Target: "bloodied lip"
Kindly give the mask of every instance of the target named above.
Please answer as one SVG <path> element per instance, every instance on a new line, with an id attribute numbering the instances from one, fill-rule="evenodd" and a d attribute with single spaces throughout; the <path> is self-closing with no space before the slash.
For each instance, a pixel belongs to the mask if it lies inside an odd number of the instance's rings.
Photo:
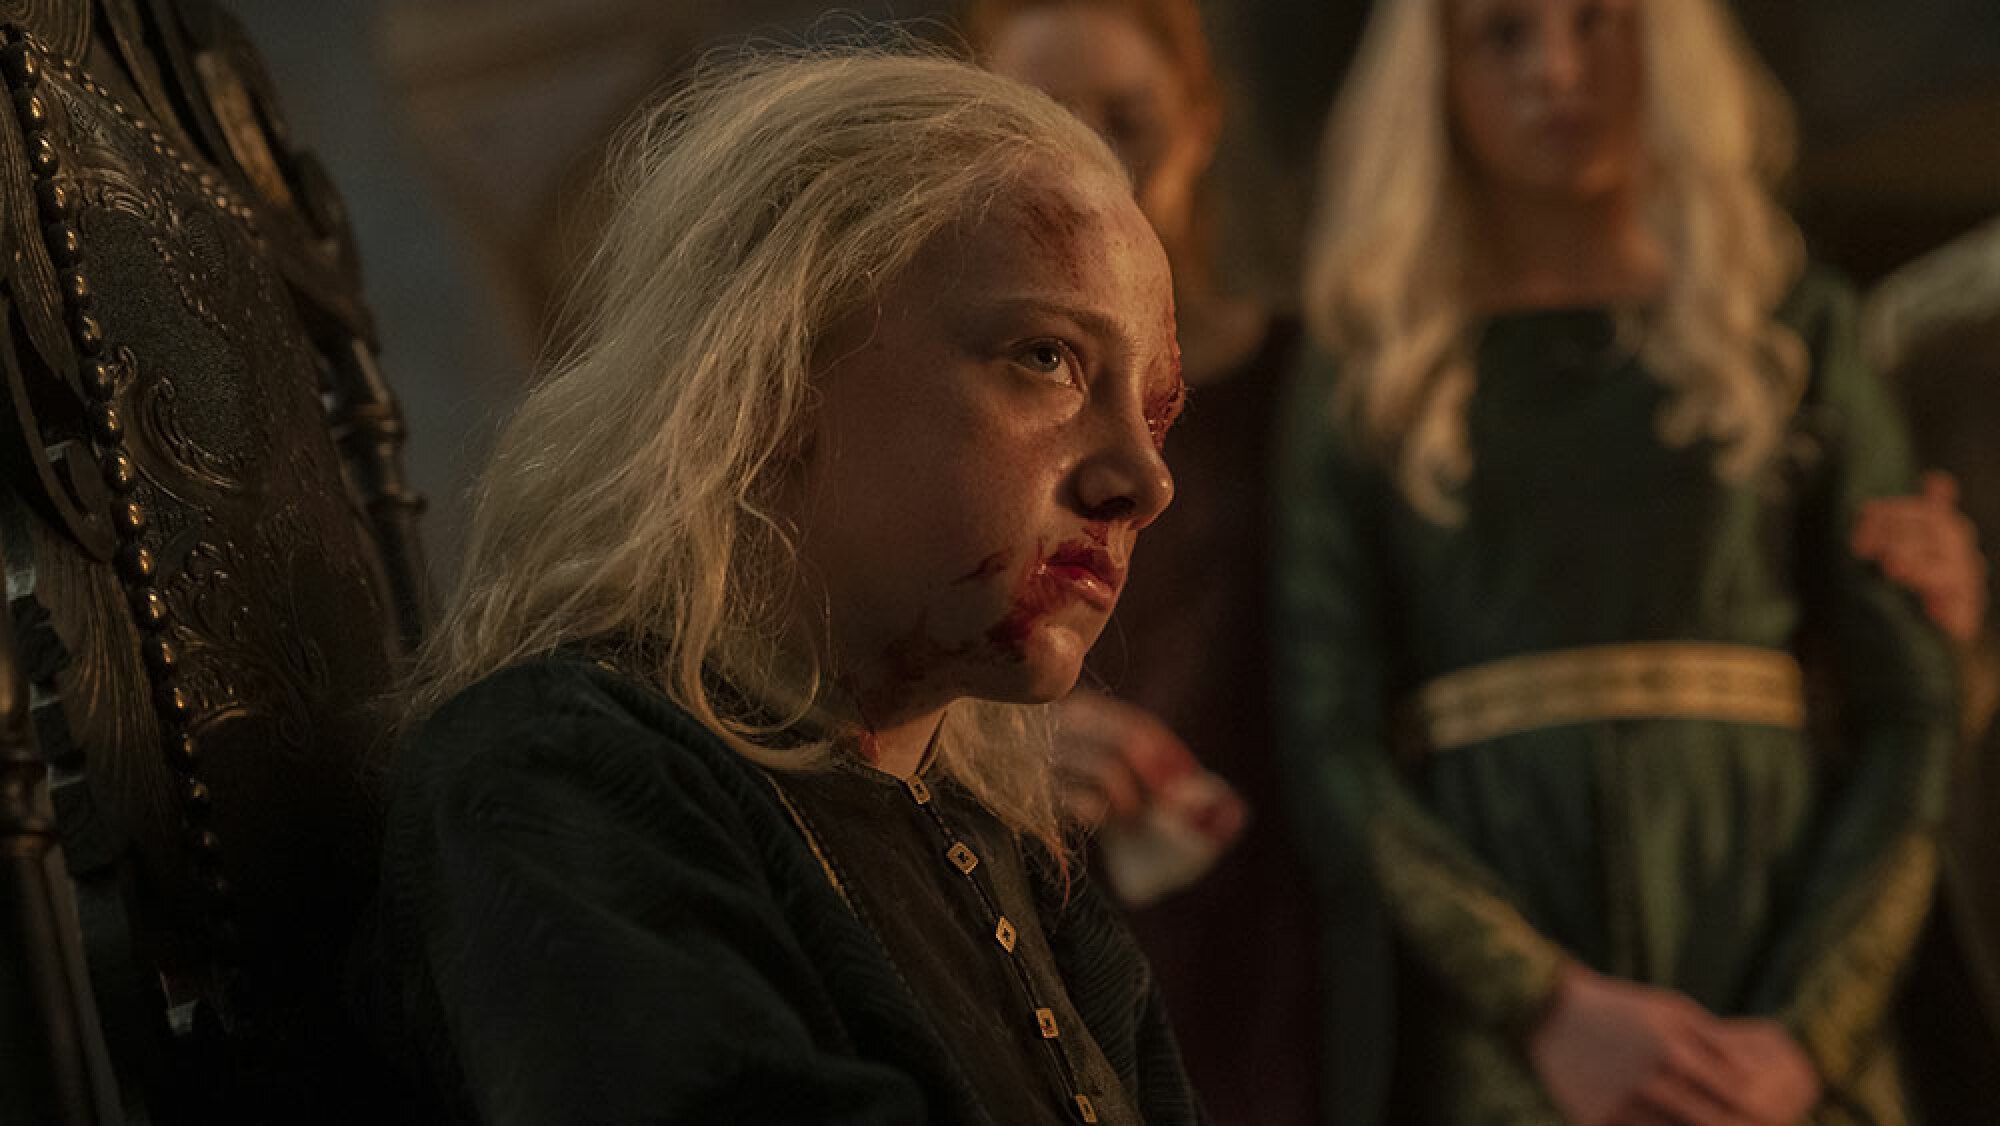
<path id="1" fill-rule="evenodd" d="M 1124 578 L 1125 569 L 1100 542 L 1106 538 L 1095 527 L 1086 529 L 1086 538 L 1063 543 L 1052 553 L 1032 563 L 1006 615 L 988 631 L 987 638 L 1003 652 L 1016 654 L 1042 618 L 1072 601 L 1081 601 L 1106 614 L 1113 608 Z"/>
<path id="2" fill-rule="evenodd" d="M 1062 545 L 1046 559 L 1044 566 L 1048 575 L 1072 588 L 1075 595 L 1092 606 L 1108 612 L 1115 602 L 1124 578 L 1124 569 L 1104 547 L 1085 541 L 1073 541 Z"/>

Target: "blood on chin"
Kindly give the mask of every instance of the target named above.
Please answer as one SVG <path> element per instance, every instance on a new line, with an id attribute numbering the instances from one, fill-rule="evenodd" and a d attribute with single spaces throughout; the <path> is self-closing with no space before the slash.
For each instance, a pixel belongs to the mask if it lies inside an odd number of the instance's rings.
<path id="1" fill-rule="evenodd" d="M 950 640 L 940 639 L 933 631 L 928 610 L 919 613 L 912 629 L 887 643 L 880 652 L 872 689 L 856 693 L 865 717 L 918 685 L 960 676 L 981 668 L 1000 669 L 1021 666 L 1051 658 L 1060 662 L 1070 659 L 1064 650 L 1075 649 L 1075 664 L 1103 626 L 1102 616 L 1068 595 L 1061 583 L 1044 583 L 1040 587 L 1061 591 L 1066 597 L 1017 596 L 985 630 Z"/>
<path id="2" fill-rule="evenodd" d="M 949 585 L 956 587 L 985 587 L 993 594 L 1012 586 L 1001 598 L 1003 607 L 984 629 L 974 626 L 964 634 L 953 628 L 940 638 L 929 607 L 919 611 L 909 630 L 885 644 L 878 654 L 875 671 L 862 677 L 867 686 L 849 683 L 865 725 L 900 710 L 927 685 L 934 691 L 946 682 L 984 684 L 1001 698 L 1028 700 L 1062 695 L 1076 678 L 1084 652 L 1101 631 L 1109 611 L 1092 606 L 1079 595 L 1075 578 L 1048 564 L 1039 546 L 1020 566 L 1010 566 L 1014 552 L 994 551 Z"/>

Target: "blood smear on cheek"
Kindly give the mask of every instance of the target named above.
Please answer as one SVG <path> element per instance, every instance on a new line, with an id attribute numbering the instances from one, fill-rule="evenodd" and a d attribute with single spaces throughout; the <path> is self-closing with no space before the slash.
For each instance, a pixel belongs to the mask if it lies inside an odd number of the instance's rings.
<path id="1" fill-rule="evenodd" d="M 992 577 L 1003 572 L 1006 568 L 1010 552 L 1002 550 L 988 555 L 972 570 L 954 580 L 952 585 L 961 585 Z"/>
<path id="2" fill-rule="evenodd" d="M 1046 563 L 1041 563 L 1027 579 L 1005 616 L 987 631 L 987 638 L 1008 657 L 1018 660 L 1025 656 L 1022 649 L 1039 621 L 1065 602 L 1070 596 L 1063 579 L 1049 570 Z"/>

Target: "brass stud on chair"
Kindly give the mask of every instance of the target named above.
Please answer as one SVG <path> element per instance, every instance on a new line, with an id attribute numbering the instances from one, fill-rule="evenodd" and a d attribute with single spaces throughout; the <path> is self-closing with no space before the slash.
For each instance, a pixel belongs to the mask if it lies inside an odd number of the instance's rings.
<path id="1" fill-rule="evenodd" d="M 163 719 L 176 724 L 185 723 L 192 711 L 192 703 L 183 689 L 175 684 L 161 687 L 156 694 L 157 707 Z"/>
<path id="2" fill-rule="evenodd" d="M 121 575 L 133 583 L 149 582 L 156 574 L 156 563 L 150 551 L 144 545 L 132 541 L 118 551 L 116 559 Z"/>
<path id="3" fill-rule="evenodd" d="M 16 42 L 7 45 L 0 53 L 0 71 L 4 71 L 8 80 L 18 86 L 31 86 L 38 81 L 40 74 L 39 60 L 33 48 L 24 42 Z"/>
<path id="4" fill-rule="evenodd" d="M 50 255 L 57 265 L 66 267 L 76 264 L 81 256 L 81 239 L 74 226 L 65 221 L 48 224 L 43 230 Z"/>
<path id="5" fill-rule="evenodd" d="M 223 875 L 219 872 L 212 871 L 205 874 L 202 879 L 203 890 L 214 900 L 227 900 L 233 897 L 235 889 L 232 883 Z"/>
<path id="6" fill-rule="evenodd" d="M 32 131 L 44 128 L 48 122 L 48 114 L 46 105 L 39 95 L 27 89 L 16 91 L 14 102 L 17 115 L 25 129 Z"/>
<path id="7" fill-rule="evenodd" d="M 94 302 L 94 292 L 86 276 L 74 268 L 64 272 L 59 279 L 59 284 L 63 297 L 74 308 L 87 310 Z"/>
<path id="8" fill-rule="evenodd" d="M 144 648 L 144 654 L 147 664 L 157 675 L 164 676 L 174 671 L 178 664 L 180 657 L 178 648 L 171 638 L 163 635 L 149 639 Z"/>
<path id="9" fill-rule="evenodd" d="M 94 398 L 106 401 L 114 396 L 116 388 L 116 380 L 115 371 L 109 363 L 101 359 L 94 359 L 85 362 L 81 368 L 80 374 L 85 391 Z"/>
<path id="10" fill-rule="evenodd" d="M 92 408 L 90 418 L 93 434 L 102 446 L 115 446 L 122 440 L 124 428 L 121 417 L 115 405 L 110 402 L 103 402 Z"/>
<path id="11" fill-rule="evenodd" d="M 140 589 L 131 596 L 133 617 L 141 627 L 150 630 L 156 630 L 165 625 L 168 615 L 167 605 L 157 590 L 149 588 Z"/>
<path id="12" fill-rule="evenodd" d="M 52 140 L 45 135 L 37 135 L 29 145 L 29 159 L 35 173 L 45 177 L 54 175 L 60 167 L 60 156 Z"/>
<path id="13" fill-rule="evenodd" d="M 172 765 L 184 771 L 193 771 L 198 761 L 197 745 L 191 735 L 182 733 L 168 740 L 169 758 Z"/>
<path id="14" fill-rule="evenodd" d="M 84 356 L 94 358 L 102 353 L 105 342 L 104 331 L 100 322 L 90 313 L 77 311 L 73 317 L 74 336 L 78 347 Z"/>
<path id="15" fill-rule="evenodd" d="M 128 493 L 137 485 L 137 473 L 134 465 L 128 456 L 121 452 L 115 452 L 103 457 L 100 467 L 108 487 L 118 494 Z M 138 526 L 142 528 L 144 524 L 142 511 L 138 519 Z"/>
<path id="16" fill-rule="evenodd" d="M 37 183 L 35 190 L 37 203 L 41 210 L 43 218 L 48 221 L 58 221 L 70 218 L 74 203 L 74 196 L 71 190 L 59 181 L 44 180 Z"/>

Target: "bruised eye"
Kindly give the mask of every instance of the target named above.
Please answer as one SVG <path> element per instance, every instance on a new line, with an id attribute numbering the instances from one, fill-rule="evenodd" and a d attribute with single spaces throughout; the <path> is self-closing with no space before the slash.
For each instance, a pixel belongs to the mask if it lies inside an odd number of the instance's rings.
<path id="1" fill-rule="evenodd" d="M 1073 351 L 1061 341 L 1052 339 L 1031 342 L 1020 350 L 1015 359 L 1016 364 L 1037 376 L 1071 386 L 1079 384 L 1078 368 Z"/>

